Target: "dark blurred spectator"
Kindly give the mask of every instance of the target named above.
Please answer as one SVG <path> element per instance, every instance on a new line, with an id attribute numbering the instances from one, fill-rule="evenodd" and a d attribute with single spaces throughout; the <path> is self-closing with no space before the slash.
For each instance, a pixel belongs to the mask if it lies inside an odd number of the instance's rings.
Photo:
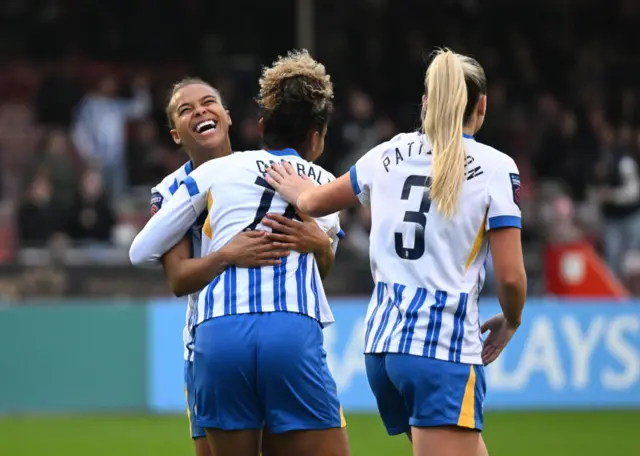
<path id="1" fill-rule="evenodd" d="M 166 150 L 159 140 L 157 127 L 155 123 L 149 120 L 142 120 L 136 125 L 135 132 L 129 143 L 129 147 L 127 157 L 129 182 L 131 186 L 148 185 L 154 185 L 164 178 L 168 172 L 166 168 Z"/>
<path id="2" fill-rule="evenodd" d="M 19 206 L 18 213 L 18 234 L 22 245 L 39 247 L 47 244 L 55 234 L 62 232 L 64 228 L 66 213 L 58 208 L 53 204 L 51 183 L 46 172 L 40 171 L 35 176 L 31 183 L 23 200 Z"/>
<path id="3" fill-rule="evenodd" d="M 126 149 L 126 127 L 129 120 L 141 118 L 148 114 L 151 108 L 151 99 L 148 82 L 145 78 L 139 77 L 134 80 L 133 87 L 133 99 L 124 99 L 119 97 L 117 80 L 112 76 L 105 76 L 99 82 L 96 90 L 91 92 L 84 97 L 79 106 L 73 127 L 73 140 L 81 155 L 101 170 L 105 184 L 114 195 L 122 195 L 126 189 L 128 184 L 126 173 L 125 153 Z"/>
<path id="4" fill-rule="evenodd" d="M 108 195 L 105 191 L 100 173 L 90 168 L 82 177 L 75 205 L 72 209 L 69 218 L 67 232 L 74 240 L 91 243 L 109 243 L 111 239 L 111 233 L 116 223 L 115 216 Z"/>
<path id="5" fill-rule="evenodd" d="M 54 64 L 50 72 L 44 78 L 36 95 L 36 106 L 38 121 L 46 125 L 68 128 L 71 124 L 75 107 L 81 99 L 83 94 L 83 86 L 77 74 L 78 68 L 78 62 L 71 56 L 63 60 Z"/>
<path id="6" fill-rule="evenodd" d="M 8 103 L 0 106 L 0 174 L 2 174 L 3 194 L 13 199 L 21 197 L 26 188 L 30 183 L 26 178 L 30 177 L 26 171 L 33 168 L 34 161 L 34 153 L 40 140 L 40 130 L 34 122 L 33 110 L 28 105 L 20 103 Z"/>
<path id="7" fill-rule="evenodd" d="M 67 211 L 73 206 L 77 188 L 77 178 L 79 169 L 75 160 L 70 139 L 66 131 L 61 129 L 57 129 L 50 132 L 47 137 L 41 167 L 48 175 L 52 188 L 52 197 L 54 205 L 62 210 Z"/>

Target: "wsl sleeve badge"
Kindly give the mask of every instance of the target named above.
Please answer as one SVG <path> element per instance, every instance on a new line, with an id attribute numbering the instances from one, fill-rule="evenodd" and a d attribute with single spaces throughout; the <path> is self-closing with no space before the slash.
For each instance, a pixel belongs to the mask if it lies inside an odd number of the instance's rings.
<path id="1" fill-rule="evenodd" d="M 150 206 L 150 216 L 152 216 L 156 214 L 161 207 L 163 202 L 163 196 L 158 192 L 154 192 L 151 197 Z"/>
<path id="2" fill-rule="evenodd" d="M 519 174 L 514 173 L 510 173 L 510 175 L 513 197 L 514 202 L 521 210 L 521 187 L 520 178 Z"/>

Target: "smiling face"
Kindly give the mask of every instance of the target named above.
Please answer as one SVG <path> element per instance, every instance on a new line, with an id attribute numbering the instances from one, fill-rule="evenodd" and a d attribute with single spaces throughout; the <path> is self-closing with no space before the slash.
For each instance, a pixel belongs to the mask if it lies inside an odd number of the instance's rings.
<path id="1" fill-rule="evenodd" d="M 217 90 L 208 85 L 200 83 L 194 83 L 182 87 L 175 92 L 169 104 L 168 113 L 173 124 L 170 132 L 175 143 L 181 145 L 190 153 L 198 153 L 202 151 L 209 151 L 212 155 L 219 149 L 227 147 L 229 127 L 231 123 L 229 113 L 223 107 L 220 95 Z"/>

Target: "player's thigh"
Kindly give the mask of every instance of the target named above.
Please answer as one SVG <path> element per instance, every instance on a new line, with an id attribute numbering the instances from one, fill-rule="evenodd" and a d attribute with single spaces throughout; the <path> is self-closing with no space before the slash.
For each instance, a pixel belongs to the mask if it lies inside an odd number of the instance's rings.
<path id="1" fill-rule="evenodd" d="M 483 367 L 409 355 L 389 354 L 386 360 L 386 366 L 389 377 L 401 394 L 410 414 L 409 423 L 412 427 L 411 432 L 415 454 L 432 454 L 437 448 L 445 448 L 445 453 L 433 453 L 454 455 L 455 448 L 464 448 L 465 454 L 477 454 L 480 448 L 480 433 L 483 427 L 483 405 L 486 388 Z M 429 450 L 426 441 L 438 444 Z"/>
<path id="2" fill-rule="evenodd" d="M 276 456 L 277 454 L 273 446 L 273 436 L 267 427 L 262 430 L 261 443 L 260 445 L 261 449 L 261 456 Z"/>
<path id="3" fill-rule="evenodd" d="M 317 321 L 305 315 L 285 312 L 262 314 L 258 353 L 258 372 L 260 396 L 265 408 L 266 424 L 273 435 L 272 440 L 277 454 L 316 454 L 339 455 L 348 452 L 344 418 L 338 397 L 336 384 L 329 370 L 323 345 L 322 329 Z"/>
<path id="4" fill-rule="evenodd" d="M 475 430 L 453 426 L 442 426 L 438 427 L 412 427 L 413 451 L 413 456 L 477 456 L 480 448 L 480 433 Z"/>
<path id="5" fill-rule="evenodd" d="M 297 456 L 301 455 L 310 456 L 349 456 L 350 452 L 348 439 L 346 428 L 330 428 L 332 429 L 297 431 L 292 431 L 273 435 L 272 442 L 273 454 L 279 456 Z"/>
<path id="6" fill-rule="evenodd" d="M 406 433 L 410 436 L 410 430 L 409 421 L 410 415 L 405 405 L 403 397 L 389 378 L 386 369 L 386 354 L 365 354 L 365 364 L 368 381 L 375 398 L 380 416 L 389 435 L 397 435 Z"/>
<path id="7" fill-rule="evenodd" d="M 483 438 L 481 434 L 479 441 L 478 447 L 477 456 L 489 456 L 489 453 Z"/>
<path id="8" fill-rule="evenodd" d="M 217 429 L 226 431 L 259 430 L 263 427 L 264 416 L 256 387 L 257 375 L 255 362 L 256 352 L 256 332 L 254 315 L 247 314 L 220 317 L 208 320 L 198 326 L 195 333 L 194 370 L 196 424 L 205 429 Z"/>
<path id="9" fill-rule="evenodd" d="M 207 437 L 212 453 L 216 456 L 258 456 L 260 453 L 260 448 L 261 430 L 240 430 L 228 431 L 217 429 L 207 429 Z"/>
<path id="10" fill-rule="evenodd" d="M 205 436 L 193 439 L 194 443 L 195 455 L 198 456 L 216 456 L 216 453 L 211 451 L 209 443 L 205 433 Z"/>

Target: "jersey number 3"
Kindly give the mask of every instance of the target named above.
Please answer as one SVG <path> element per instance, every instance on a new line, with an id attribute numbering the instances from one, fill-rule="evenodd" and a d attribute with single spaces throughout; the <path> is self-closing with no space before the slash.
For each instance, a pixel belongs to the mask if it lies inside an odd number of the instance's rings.
<path id="1" fill-rule="evenodd" d="M 397 255 L 401 258 L 409 260 L 416 260 L 422 257 L 425 251 L 425 237 L 424 233 L 427 222 L 426 214 L 430 211 L 431 202 L 429 192 L 429 188 L 431 184 L 431 178 L 426 176 L 411 175 L 405 180 L 402 191 L 401 200 L 408 200 L 413 187 L 417 187 L 422 193 L 422 197 L 418 211 L 405 211 L 403 222 L 416 223 L 413 248 L 405 248 L 404 244 L 403 233 L 395 232 L 395 248 Z"/>

